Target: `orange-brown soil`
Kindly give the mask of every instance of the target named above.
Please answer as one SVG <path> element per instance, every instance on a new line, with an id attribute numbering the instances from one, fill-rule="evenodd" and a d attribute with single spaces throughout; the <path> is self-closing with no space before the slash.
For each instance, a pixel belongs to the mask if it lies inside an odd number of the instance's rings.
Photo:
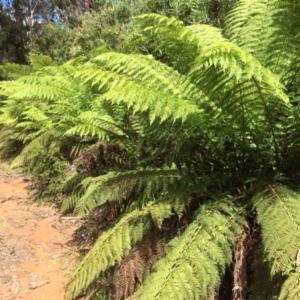
<path id="1" fill-rule="evenodd" d="M 7 300 L 19 299 L 28 300 L 63 300 L 65 286 L 71 273 L 79 262 L 79 256 L 72 245 L 72 233 L 80 225 L 71 219 L 62 220 L 54 205 L 48 204 L 43 204 L 39 206 L 28 202 L 27 188 L 27 183 L 20 177 L 16 175 L 9 175 L 5 172 L 4 168 L 0 166 L 0 299 Z"/>

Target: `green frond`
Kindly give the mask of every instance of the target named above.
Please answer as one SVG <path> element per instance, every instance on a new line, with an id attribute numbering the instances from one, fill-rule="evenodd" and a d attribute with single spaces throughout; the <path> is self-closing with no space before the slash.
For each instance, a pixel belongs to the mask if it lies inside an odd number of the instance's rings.
<path id="1" fill-rule="evenodd" d="M 23 76 L 26 76 L 30 74 L 33 70 L 31 66 L 15 64 L 13 63 L 8 63 L 0 67 L 0 71 L 2 71 L 2 73 L 10 79 L 17 79 Z"/>
<path id="2" fill-rule="evenodd" d="M 11 163 L 10 167 L 13 168 L 20 166 L 27 162 L 33 157 L 36 155 L 36 151 L 40 151 L 38 150 L 42 148 L 42 146 L 38 140 L 34 140 L 34 141 L 28 144 L 22 151 L 19 155 L 15 157 L 13 161 Z"/>
<path id="3" fill-rule="evenodd" d="M 183 22 L 173 17 L 169 18 L 169 17 L 158 14 L 152 13 L 148 13 L 150 14 L 146 14 L 134 17 L 133 19 L 137 21 L 139 25 L 143 28 L 152 28 L 153 25 L 156 24 L 162 27 L 168 27 L 179 28 L 183 27 Z"/>
<path id="4" fill-rule="evenodd" d="M 65 135 L 70 136 L 78 135 L 81 137 L 86 136 L 97 137 L 101 140 L 109 140 L 109 133 L 120 136 L 124 133 L 114 124 L 116 123 L 114 119 L 108 115 L 101 114 L 97 111 L 86 111 L 78 115 L 76 119 L 76 124 L 65 132 Z"/>
<path id="5" fill-rule="evenodd" d="M 231 11 L 227 17 L 225 33 L 231 41 L 250 53 L 258 59 L 263 65 L 279 75 L 286 78 L 287 73 L 299 72 L 299 64 L 290 65 L 291 61 L 298 56 L 298 42 L 296 37 L 299 33 L 299 5 L 291 1 L 261 0 L 250 1 L 248 0 L 237 1 L 235 8 Z M 289 22 L 285 22 L 288 18 Z"/>
<path id="6" fill-rule="evenodd" d="M 97 152 L 100 146 L 105 144 L 105 141 L 99 141 L 96 143 L 91 144 L 93 145 L 87 145 L 83 142 L 85 141 L 80 141 L 84 143 L 80 143 L 73 145 L 73 146 L 70 152 L 72 159 L 76 159 L 80 157 L 81 156 L 87 156 L 96 151 Z"/>
<path id="7" fill-rule="evenodd" d="M 150 200 L 157 197 L 158 192 L 159 193 L 167 192 L 167 187 L 173 184 L 181 178 L 181 177 L 177 170 L 172 168 L 153 169 L 149 169 L 133 171 L 119 172 L 109 172 L 108 174 L 97 177 L 93 177 L 85 178 L 81 183 L 85 193 L 79 198 L 74 199 L 72 196 L 64 201 L 62 205 L 62 211 L 66 211 L 72 208 L 71 206 L 75 204 L 74 209 L 77 214 L 83 215 L 88 213 L 107 202 L 114 201 L 120 201 L 124 198 L 128 197 L 133 191 L 139 191 L 136 196 L 138 198 L 140 193 L 145 200 Z"/>
<path id="8" fill-rule="evenodd" d="M 89 63 L 88 63 L 86 64 L 85 64 L 83 69 L 79 70 L 74 74 L 75 78 L 80 78 L 82 83 L 85 84 L 89 83 L 92 87 L 96 86 L 99 92 L 100 91 L 109 87 L 123 86 L 122 85 L 126 79 L 122 76 L 121 76 L 116 73 L 101 69 L 93 64 Z"/>
<path id="9" fill-rule="evenodd" d="M 265 150 L 263 155 L 275 160 L 278 169 L 280 162 L 279 134 L 283 125 L 283 119 L 279 117 L 283 115 L 289 116 L 291 114 L 288 96 L 284 92 L 284 87 L 280 82 L 278 76 L 262 66 L 258 60 L 242 49 L 230 43 L 223 43 L 219 45 L 211 48 L 198 57 L 189 75 L 192 81 L 212 99 L 217 108 L 213 110 L 212 117 L 220 119 L 222 124 L 222 132 L 225 132 L 235 140 L 242 141 L 241 146 L 246 152 L 250 153 L 255 149 L 262 149 L 264 143 L 260 144 L 262 140 L 262 136 L 266 137 L 266 131 L 271 138 L 268 144 L 273 147 Z"/>
<path id="10" fill-rule="evenodd" d="M 81 293 L 98 277 L 110 267 L 120 262 L 129 252 L 135 244 L 141 240 L 146 232 L 152 227 L 152 222 L 160 224 L 161 220 L 171 216 L 171 205 L 168 203 L 156 203 L 152 202 L 140 210 L 134 210 L 126 215 L 113 227 L 101 234 L 94 246 L 84 258 L 79 266 L 73 274 L 67 286 L 65 299 L 67 300 L 72 299 Z"/>
<path id="11" fill-rule="evenodd" d="M 1 82 L 0 86 L 5 92 L 9 94 L 10 98 L 21 99 L 36 99 L 59 100 L 64 97 L 72 95 L 73 93 L 69 88 L 68 90 L 68 85 L 64 85 L 64 83 L 59 81 L 58 78 L 54 82 L 54 78 L 44 77 L 43 76 L 34 78 L 34 75 L 29 77 L 20 77 L 19 81 L 9 82 Z"/>
<path id="12" fill-rule="evenodd" d="M 271 31 L 270 26 L 272 23 L 272 8 L 275 1 L 271 0 L 242 0 L 237 2 L 237 3 L 232 11 L 228 15 L 226 19 L 226 28 L 225 33 L 233 43 L 234 43 L 255 56 L 263 63 L 265 56 L 265 52 L 268 44 Z"/>
<path id="13" fill-rule="evenodd" d="M 289 276 L 283 284 L 281 288 L 281 291 L 278 300 L 293 300 L 300 299 L 300 269 L 298 266 L 297 269 L 291 274 Z"/>
<path id="14" fill-rule="evenodd" d="M 5 110 L 1 109 L 0 120 L 0 124 L 7 124 L 5 125 L 11 124 L 16 122 L 16 119 L 14 118 L 10 115 L 10 111 L 9 110 Z"/>
<path id="15" fill-rule="evenodd" d="M 104 100 L 119 104 L 124 103 L 133 110 L 133 113 L 139 112 L 149 111 L 150 125 L 157 119 L 161 121 L 169 119 L 175 121 L 178 119 L 185 121 L 190 114 L 198 114 L 200 120 L 200 116 L 204 113 L 204 110 L 199 108 L 198 106 L 181 98 L 175 97 L 169 94 L 158 91 L 130 82 L 126 82 L 122 88 L 115 88 L 107 92 L 96 100 L 100 101 Z"/>
<path id="16" fill-rule="evenodd" d="M 49 119 L 45 114 L 45 113 L 38 108 L 33 106 L 31 106 L 22 113 L 22 114 L 26 120 L 28 120 L 36 122 L 44 122 Z"/>
<path id="17" fill-rule="evenodd" d="M 253 204 L 257 211 L 257 221 L 261 228 L 263 245 L 266 259 L 272 264 L 271 275 L 278 274 L 288 274 L 295 269 L 296 256 L 300 247 L 300 233 L 299 229 L 300 225 L 299 216 L 300 209 L 299 194 L 286 187 L 279 185 L 274 186 L 270 186 L 263 191 L 256 194 L 253 198 Z"/>
<path id="18" fill-rule="evenodd" d="M 165 62 L 181 73 L 185 73 L 189 68 L 191 63 L 195 58 L 197 56 L 198 44 L 192 32 L 188 30 L 188 28 L 183 26 L 183 22 L 175 19 L 156 14 L 149 14 L 147 15 L 139 16 L 134 19 L 138 31 L 149 40 L 156 40 L 153 44 L 154 51 L 158 53 L 163 53 Z"/>
<path id="19" fill-rule="evenodd" d="M 289 100 L 287 96 L 283 91 L 283 86 L 280 82 L 278 76 L 263 67 L 257 59 L 242 49 L 230 43 L 223 43 L 211 48 L 199 56 L 195 62 L 195 64 L 191 70 L 190 75 L 194 82 L 198 84 L 205 80 L 202 78 L 212 69 L 217 72 L 226 73 L 227 76 L 226 81 L 229 83 L 230 79 L 234 79 L 236 83 L 243 81 L 243 79 L 254 80 L 262 85 L 262 90 L 267 89 L 273 91 L 273 95 L 284 102 L 289 104 Z M 217 87 L 224 83 L 220 80 Z"/>
<path id="20" fill-rule="evenodd" d="M 218 45 L 222 43 L 227 42 L 227 40 L 222 34 L 222 30 L 218 28 L 209 25 L 201 24 L 196 24 L 185 27 L 192 32 L 197 40 L 199 50 L 198 51 L 199 55 L 200 54 L 204 52 L 208 49 L 214 46 Z"/>
<path id="21" fill-rule="evenodd" d="M 84 195 L 84 191 L 72 191 L 72 194 L 65 199 L 64 200 L 61 206 L 61 212 L 63 213 L 71 211 L 73 211 L 77 204 L 82 198 Z M 78 184 L 80 184 L 80 181 L 76 186 L 78 189 Z M 83 180 L 85 178 L 84 176 Z"/>
<path id="22" fill-rule="evenodd" d="M 220 29 L 209 25 L 197 24 L 183 27 L 183 22 L 172 18 L 157 14 L 148 14 L 133 18 L 139 27 L 138 30 L 143 33 L 151 32 L 151 36 L 156 37 L 159 47 L 164 46 L 161 44 L 165 39 L 164 43 L 171 42 L 170 49 L 174 41 L 180 42 L 181 50 L 188 51 L 190 46 L 195 51 L 194 55 L 196 55 L 207 48 L 226 41 L 226 38 L 224 38 Z M 161 42 L 160 37 L 164 37 Z M 174 54 L 177 51 L 174 48 Z M 176 54 L 180 57 L 180 53 Z M 160 49 L 164 52 L 165 49 Z"/>
<path id="23" fill-rule="evenodd" d="M 147 56 L 109 52 L 100 55 L 96 57 L 91 61 L 95 68 L 104 68 L 104 69 L 126 77 L 127 78 L 138 83 L 153 89 L 186 99 L 192 99 L 198 96 L 198 97 L 202 95 L 201 91 L 200 91 L 188 81 L 186 77 L 181 75 L 175 70 L 160 62 L 155 60 L 152 56 Z"/>
<path id="24" fill-rule="evenodd" d="M 48 56 L 41 54 L 29 53 L 29 60 L 31 65 L 35 71 L 45 67 L 52 66 L 56 65 L 55 64 L 52 59 Z"/>
<path id="25" fill-rule="evenodd" d="M 212 294 L 219 286 L 221 277 L 224 273 L 226 265 L 230 264 L 232 256 L 231 249 L 242 230 L 243 219 L 232 203 L 220 201 L 217 203 L 210 203 L 201 206 L 194 221 L 189 225 L 181 237 L 175 239 L 172 244 L 173 249 L 162 259 L 156 264 L 150 276 L 140 288 L 128 299 L 147 299 L 151 300 L 160 299 L 205 299 Z"/>
<path id="26" fill-rule="evenodd" d="M 44 149 L 48 142 L 51 138 L 51 134 L 47 131 L 43 133 L 39 132 L 30 135 L 26 134 L 22 140 L 24 143 L 28 140 L 31 140 L 22 150 L 20 154 L 16 156 L 12 162 L 11 163 L 10 167 L 13 168 L 20 166 L 29 162 L 32 158 L 36 156 L 36 152 L 38 152 L 42 149 Z"/>

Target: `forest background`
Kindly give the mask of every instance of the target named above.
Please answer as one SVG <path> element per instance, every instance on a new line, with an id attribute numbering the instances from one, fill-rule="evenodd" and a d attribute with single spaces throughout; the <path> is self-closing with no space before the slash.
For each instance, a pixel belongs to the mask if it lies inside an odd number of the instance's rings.
<path id="1" fill-rule="evenodd" d="M 114 1 L 103 0 L 95 1 L 65 0 L 41 1 L 29 0 L 4 0 L 0 5 L 0 63 L 14 62 L 22 64 L 29 63 L 27 55 L 31 52 L 48 55 L 56 62 L 60 63 L 82 54 L 87 55 L 92 49 L 102 46 L 112 50 L 125 51 L 124 41 L 132 29 L 130 18 L 141 14 L 154 12 L 169 16 L 173 16 L 187 24 L 198 22 L 222 26 L 226 14 L 235 2 L 231 0 L 225 1 L 164 1 L 160 0 Z"/>

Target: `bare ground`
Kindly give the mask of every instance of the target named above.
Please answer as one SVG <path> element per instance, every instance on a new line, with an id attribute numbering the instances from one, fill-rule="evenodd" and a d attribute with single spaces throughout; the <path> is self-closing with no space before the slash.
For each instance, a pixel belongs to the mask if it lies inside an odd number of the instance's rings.
<path id="1" fill-rule="evenodd" d="M 63 300 L 65 286 L 71 273 L 78 263 L 80 258 L 72 241 L 72 232 L 81 225 L 70 219 L 62 220 L 56 208 L 50 204 L 44 204 L 39 206 L 28 203 L 27 184 L 19 175 L 9 175 L 3 165 L 0 165 L 0 299 L 7 300 L 19 299 L 28 300 Z"/>

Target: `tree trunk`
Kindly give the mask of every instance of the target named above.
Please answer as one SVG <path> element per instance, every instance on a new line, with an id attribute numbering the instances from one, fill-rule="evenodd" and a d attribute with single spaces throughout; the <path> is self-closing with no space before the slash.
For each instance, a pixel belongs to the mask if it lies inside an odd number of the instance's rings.
<path id="1" fill-rule="evenodd" d="M 73 11 L 76 16 L 82 15 L 83 12 L 82 9 L 81 5 L 80 0 L 71 0 L 71 2 L 73 6 Z"/>
<path id="2" fill-rule="evenodd" d="M 84 0 L 85 12 L 88 13 L 90 12 L 90 1 L 88 0 Z"/>
<path id="3" fill-rule="evenodd" d="M 248 247 L 247 247 L 249 239 L 249 230 L 244 228 L 243 232 L 238 241 L 236 247 L 234 254 L 233 275 L 233 300 L 246 300 L 247 290 L 248 285 L 247 274 L 247 261 Z"/>

